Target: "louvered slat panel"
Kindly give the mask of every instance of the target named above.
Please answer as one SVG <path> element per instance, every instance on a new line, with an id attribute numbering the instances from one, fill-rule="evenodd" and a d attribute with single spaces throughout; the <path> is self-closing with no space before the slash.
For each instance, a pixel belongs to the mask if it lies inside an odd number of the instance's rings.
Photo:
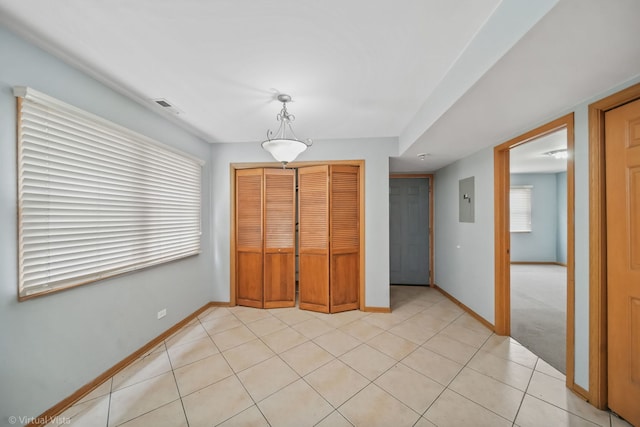
<path id="1" fill-rule="evenodd" d="M 359 246 L 359 203 L 358 192 L 359 190 L 357 168 L 356 170 L 348 171 L 333 171 L 331 179 L 331 246 L 333 250 L 339 249 L 356 248 Z"/>
<path id="2" fill-rule="evenodd" d="M 293 170 L 289 169 L 287 170 L 265 170 L 265 248 L 293 248 L 295 244 L 295 178 Z"/>
<path id="3" fill-rule="evenodd" d="M 300 249 L 327 249 L 329 236 L 328 185 L 328 174 L 325 167 L 319 167 L 326 170 L 321 169 L 316 172 L 301 173 L 299 177 L 299 191 L 300 241 Z"/>
<path id="4" fill-rule="evenodd" d="M 259 169 L 259 174 L 253 173 L 254 170 L 248 171 L 242 170 L 237 172 L 237 181 L 236 185 L 237 197 L 237 205 L 236 209 L 237 221 L 237 243 L 238 247 L 262 249 L 262 171 Z"/>

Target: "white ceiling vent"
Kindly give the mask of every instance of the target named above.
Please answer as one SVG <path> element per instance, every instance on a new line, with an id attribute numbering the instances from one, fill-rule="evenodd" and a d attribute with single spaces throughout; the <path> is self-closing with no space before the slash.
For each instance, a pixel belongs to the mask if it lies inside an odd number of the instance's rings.
<path id="1" fill-rule="evenodd" d="M 152 100 L 156 105 L 162 108 L 162 110 L 169 112 L 176 115 L 180 115 L 183 114 L 183 111 L 165 99 L 163 98 L 158 98 Z"/>

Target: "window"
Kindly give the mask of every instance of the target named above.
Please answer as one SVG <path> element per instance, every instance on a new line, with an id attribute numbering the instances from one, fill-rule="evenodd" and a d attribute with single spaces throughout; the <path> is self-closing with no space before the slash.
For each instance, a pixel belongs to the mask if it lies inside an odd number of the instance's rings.
<path id="1" fill-rule="evenodd" d="M 201 161 L 120 126 L 25 87 L 15 87 L 14 92 L 18 99 L 18 197 L 19 295 L 20 299 L 71 287 L 200 253 L 201 239 Z"/>
<path id="2" fill-rule="evenodd" d="M 510 189 L 510 232 L 531 232 L 532 230 L 531 220 L 532 196 L 532 186 L 512 186 Z"/>

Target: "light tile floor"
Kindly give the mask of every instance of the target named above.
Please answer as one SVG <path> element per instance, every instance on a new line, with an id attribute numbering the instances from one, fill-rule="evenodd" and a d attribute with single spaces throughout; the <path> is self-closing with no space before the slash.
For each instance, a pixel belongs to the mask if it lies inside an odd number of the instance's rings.
<path id="1" fill-rule="evenodd" d="M 391 290 L 392 314 L 385 314 L 354 311 L 330 315 L 301 311 L 296 308 L 264 310 L 241 307 L 209 309 L 163 343 L 96 389 L 57 418 L 64 425 L 96 427 L 173 426 L 359 426 L 585 426 L 628 427 L 627 423 L 606 412 L 597 410 L 565 389 L 563 375 L 512 339 L 497 336 L 436 291 L 430 288 L 393 286 Z"/>

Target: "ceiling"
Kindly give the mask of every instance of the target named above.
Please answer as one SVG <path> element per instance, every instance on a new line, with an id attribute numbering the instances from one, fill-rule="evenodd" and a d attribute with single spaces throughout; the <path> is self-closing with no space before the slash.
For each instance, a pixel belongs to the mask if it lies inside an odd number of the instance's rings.
<path id="1" fill-rule="evenodd" d="M 562 129 L 518 146 L 510 150 L 510 173 L 553 173 L 562 172 L 567 170 L 567 163 L 566 159 L 558 159 L 545 154 L 554 151 L 567 148 L 567 133 L 566 129 Z"/>
<path id="2" fill-rule="evenodd" d="M 398 139 L 398 156 L 390 159 L 391 171 L 432 171 L 483 148 L 495 144 L 566 112 L 569 107 L 640 74 L 640 28 L 637 24 L 640 2 L 636 0 L 421 0 L 263 0 L 135 0 L 68 0 L 59 3 L 48 0 L 0 0 L 0 23 L 122 93 L 170 118 L 210 143 L 257 143 L 265 138 L 267 129 L 276 130 L 277 93 L 288 93 L 294 98 L 288 110 L 298 117 L 293 126 L 298 136 L 321 144 L 323 140 L 389 137 Z M 150 100 L 163 98 L 176 107 L 180 114 L 167 113 Z M 431 154 L 423 161 L 417 160 L 420 153 Z"/>

